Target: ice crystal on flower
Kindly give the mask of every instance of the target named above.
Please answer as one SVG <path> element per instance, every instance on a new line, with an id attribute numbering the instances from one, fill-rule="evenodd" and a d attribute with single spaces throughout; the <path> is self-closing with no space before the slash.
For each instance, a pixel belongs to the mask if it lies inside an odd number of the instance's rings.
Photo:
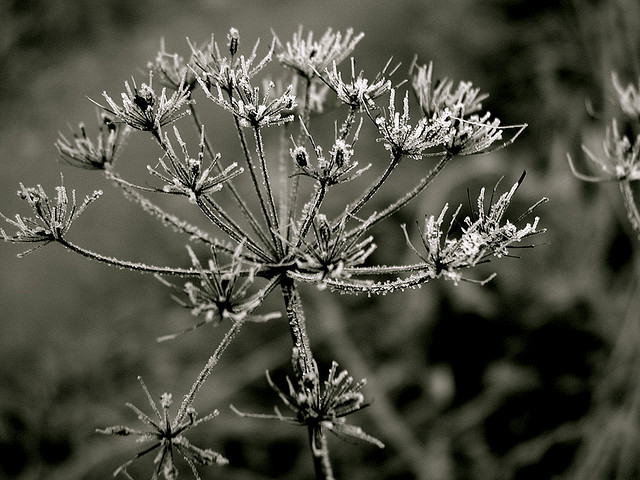
<path id="1" fill-rule="evenodd" d="M 640 80 L 639 80 L 637 89 L 632 83 L 625 86 L 622 85 L 616 72 L 612 74 L 613 86 L 618 98 L 618 102 L 623 112 L 634 118 L 640 118 Z"/>

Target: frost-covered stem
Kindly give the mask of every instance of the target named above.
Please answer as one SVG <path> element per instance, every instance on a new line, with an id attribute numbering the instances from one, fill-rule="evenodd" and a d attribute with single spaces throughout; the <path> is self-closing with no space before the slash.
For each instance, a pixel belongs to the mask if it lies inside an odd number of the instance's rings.
<path id="1" fill-rule="evenodd" d="M 283 274 L 280 283 L 285 303 L 285 307 L 293 343 L 298 362 L 303 374 L 314 372 L 313 361 L 313 357 L 306 330 L 306 321 L 302 303 L 294 280 Z"/>
<path id="2" fill-rule="evenodd" d="M 314 198 L 312 206 L 307 215 L 301 228 L 299 233 L 296 247 L 300 246 L 310 228 L 325 197 L 326 193 L 326 186 L 324 182 L 320 182 Z"/>
<path id="3" fill-rule="evenodd" d="M 238 206 L 241 212 L 247 219 L 252 229 L 264 244 L 268 246 L 270 243 L 269 241 L 257 220 L 250 210 L 247 205 L 238 192 L 232 180 L 226 180 L 225 185 L 230 191 L 234 200 Z M 191 116 L 195 123 L 197 129 L 201 129 L 201 124 L 197 115 L 196 110 L 193 104 L 190 104 Z M 205 134 L 204 139 L 205 147 L 211 158 L 216 158 L 207 136 Z M 216 161 L 214 166 L 217 172 L 221 174 L 223 173 L 223 169 L 219 163 Z"/>
<path id="4" fill-rule="evenodd" d="M 344 140 L 347 136 L 349 132 L 355 121 L 356 117 L 357 107 L 350 105 L 348 114 L 341 127 L 338 133 L 338 139 Z"/>
<path id="5" fill-rule="evenodd" d="M 279 222 L 272 190 L 267 168 L 262 135 L 260 126 L 254 126 L 254 136 L 256 144 L 256 150 L 259 160 L 263 179 L 266 191 L 270 218 L 270 225 L 272 230 L 279 233 Z M 278 253 L 282 258 L 283 252 L 281 238 L 275 236 L 274 241 Z"/>
<path id="6" fill-rule="evenodd" d="M 426 188 L 442 169 L 453 157 L 453 155 L 447 152 L 439 161 L 437 165 L 411 190 L 403 196 L 380 212 L 377 213 L 363 225 L 369 228 L 373 225 L 387 218 L 402 208 Z M 349 232 L 349 236 L 359 233 L 362 227 L 358 227 L 351 232 Z"/>
<path id="7" fill-rule="evenodd" d="M 632 227 L 638 237 L 640 238 L 640 213 L 635 202 L 633 191 L 629 180 L 619 180 L 619 185 L 623 198 L 628 217 Z"/>
<path id="8" fill-rule="evenodd" d="M 230 238 L 239 243 L 244 243 L 249 251 L 268 262 L 268 257 L 257 244 L 239 229 L 230 217 L 211 199 L 207 197 L 198 197 L 196 203 L 200 209 L 211 222 L 227 234 Z"/>
<path id="9" fill-rule="evenodd" d="M 188 409 L 193 403 L 195 397 L 214 367 L 216 366 L 221 356 L 233 339 L 243 325 L 243 320 L 233 321 L 233 325 L 227 332 L 218 346 L 215 351 L 208 360 L 206 364 L 199 374 L 190 391 L 184 397 L 180 408 L 174 420 L 175 424 L 180 424 L 180 423 L 186 414 Z"/>
<path id="10" fill-rule="evenodd" d="M 253 160 L 243 131 L 238 118 L 234 116 L 234 121 L 236 129 L 243 151 L 252 182 L 261 207 L 262 213 L 264 218 L 267 223 L 267 227 L 271 236 L 272 242 L 270 245 L 274 253 L 277 253 L 278 238 L 273 228 L 262 191 L 259 184 L 258 179 L 255 172 L 256 166 Z"/>
<path id="11" fill-rule="evenodd" d="M 356 214 L 375 194 L 389 177 L 392 172 L 398 165 L 403 156 L 401 153 L 394 153 L 388 166 L 378 180 L 372 184 L 369 188 L 355 204 L 349 208 L 349 215 L 352 216 Z"/>
<path id="12" fill-rule="evenodd" d="M 313 455 L 313 461 L 316 478 L 316 480 L 335 480 L 329 456 L 328 446 L 326 436 L 322 434 L 314 439 L 314 431 L 312 427 L 309 427 L 309 439 L 310 445 Z M 320 443 L 320 449 L 313 445 L 318 442 Z"/>
<path id="13" fill-rule="evenodd" d="M 87 258 L 98 261 L 105 264 L 123 269 L 132 270 L 141 273 L 149 273 L 174 276 L 187 277 L 200 277 L 201 271 L 190 268 L 186 269 L 182 268 L 162 267 L 123 260 L 112 257 L 102 255 L 83 248 L 68 241 L 62 237 L 58 237 L 56 241 L 72 252 L 77 253 Z"/>

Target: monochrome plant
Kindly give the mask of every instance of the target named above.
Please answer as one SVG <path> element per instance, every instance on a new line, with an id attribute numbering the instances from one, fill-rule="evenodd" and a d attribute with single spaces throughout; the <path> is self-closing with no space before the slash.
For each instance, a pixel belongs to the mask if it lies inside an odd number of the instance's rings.
<path id="1" fill-rule="evenodd" d="M 104 92 L 96 139 L 89 137 L 83 124 L 71 140 L 61 135 L 55 146 L 67 165 L 100 171 L 130 200 L 186 238 L 190 267 L 157 266 L 106 256 L 73 243 L 68 236 L 71 224 L 102 192 L 96 191 L 81 202 L 61 184 L 51 198 L 42 187 L 21 187 L 18 194 L 33 209 L 33 217 L 3 217 L 16 232 L 0 231 L 6 242 L 42 245 L 57 243 L 76 253 L 105 264 L 154 275 L 171 290 L 177 303 L 201 319 L 185 331 L 160 337 L 165 341 L 209 323 L 229 329 L 188 392 L 174 418 L 170 420 L 171 394 L 160 396 L 160 409 L 141 380 L 154 416 L 129 405 L 148 429 L 140 430 L 122 426 L 99 429 L 103 434 L 133 436 L 155 442 L 134 458 L 158 449 L 152 478 L 175 479 L 179 472 L 173 456 L 180 454 L 198 479 L 197 465 L 226 464 L 223 455 L 193 446 L 182 434 L 214 417 L 217 412 L 197 420 L 192 404 L 224 352 L 247 321 L 280 321 L 281 312 L 261 312 L 266 297 L 280 293 L 291 338 L 292 377 L 280 386 L 267 374 L 267 381 L 293 415 L 250 413 L 231 407 L 241 417 L 275 419 L 303 426 L 308 430 L 310 450 L 317 479 L 334 479 L 326 433 L 362 440 L 381 448 L 385 444 L 345 418 L 365 408 L 365 381 L 356 381 L 334 361 L 327 373 L 315 361 L 299 284 L 305 283 L 340 293 L 386 294 L 422 285 L 434 279 L 479 282 L 465 275 L 470 268 L 494 258 L 511 257 L 511 250 L 541 232 L 538 216 L 522 223 L 545 198 L 509 220 L 507 210 L 525 174 L 505 193 L 498 195 L 496 185 L 487 204 L 484 188 L 464 219 L 459 206 L 447 221 L 448 205 L 437 214 L 426 212 L 423 225 L 418 227 L 419 243 L 411 240 L 413 230 L 403 227 L 409 249 L 417 255 L 415 263 L 404 265 L 375 265 L 370 261 L 376 247 L 371 229 L 400 210 L 426 189 L 447 164 L 461 156 L 485 153 L 510 145 L 526 125 L 504 126 L 482 107 L 487 96 L 469 82 L 433 81 L 433 64 L 410 66 L 408 88 L 390 79 L 398 70 L 387 62 L 381 72 L 369 78 L 357 70 L 353 51 L 364 35 L 328 30 L 319 38 L 300 28 L 289 42 L 275 37 L 261 58 L 259 41 L 247 55 L 242 54 L 239 32 L 232 27 L 222 45 L 214 37 L 201 47 L 190 41 L 191 58 L 167 53 L 163 43 L 155 61 L 150 63 L 148 83 L 126 82 L 119 102 Z M 152 135 L 160 154 L 146 169 L 159 186 L 141 185 L 123 178 L 117 171 L 126 138 L 137 130 Z M 212 107 L 227 115 L 237 134 L 240 161 L 228 161 L 212 148 L 213 131 L 201 124 L 198 110 Z M 382 209 L 371 211 L 365 208 L 405 159 L 415 162 L 416 182 Z M 613 128 L 609 151 L 616 156 L 606 172 L 625 182 L 637 175 L 637 150 Z M 183 196 L 209 223 L 208 228 L 192 224 L 162 208 L 153 196 Z M 328 145 L 315 139 L 313 113 L 335 114 L 335 136 Z M 336 186 L 347 183 L 357 186 L 366 173 L 373 176 L 366 188 L 352 187 L 338 214 L 326 206 Z M 382 145 L 376 158 L 359 159 L 357 142 L 368 128 Z M 256 79 L 271 62 L 285 68 L 286 79 Z M 265 139 L 266 130 L 279 129 L 285 148 L 271 150 Z M 184 131 L 193 127 L 199 138 L 198 146 L 189 146 Z M 637 105 L 637 92 L 624 90 L 625 106 Z M 210 252 L 203 259 L 191 245 L 205 244 Z M 331 109 L 326 98 L 331 95 L 344 107 Z M 131 479 L 126 463 L 115 471 Z M 340 70 L 341 62 L 349 59 L 346 73 Z"/>

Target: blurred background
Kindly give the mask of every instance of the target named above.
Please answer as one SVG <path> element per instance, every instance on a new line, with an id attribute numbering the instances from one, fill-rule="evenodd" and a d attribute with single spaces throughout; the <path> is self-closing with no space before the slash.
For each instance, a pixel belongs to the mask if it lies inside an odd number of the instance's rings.
<path id="1" fill-rule="evenodd" d="M 528 171 L 511 211 L 514 218 L 544 195 L 551 199 L 536 211 L 548 233 L 533 240 L 540 246 L 468 272 L 475 279 L 499 273 L 487 286 L 435 282 L 417 290 L 376 298 L 348 297 L 304 287 L 312 345 L 322 365 L 335 359 L 357 379 L 367 377 L 372 406 L 350 419 L 387 444 L 385 450 L 329 439 L 338 479 L 626 479 L 640 476 L 640 437 L 638 241 L 628 225 L 616 184 L 586 184 L 571 176 L 565 154 L 580 158 L 581 142 L 600 154 L 605 125 L 613 110 L 610 71 L 617 70 L 623 82 L 638 82 L 640 7 L 635 0 L 544 1 L 536 0 L 387 1 L 109 0 L 5 0 L 0 3 L 0 211 L 9 217 L 28 211 L 15 194 L 20 182 L 53 190 L 63 171 L 65 184 L 83 196 L 100 187 L 106 192 L 78 221 L 70 235 L 76 243 L 107 255 L 158 264 L 187 265 L 183 240 L 137 209 L 96 173 L 76 170 L 58 163 L 54 140 L 83 120 L 91 128 L 96 112 L 87 97 L 99 100 L 104 89 L 116 99 L 128 78 L 144 81 L 147 62 L 154 59 L 163 37 L 169 52 L 189 53 L 186 37 L 197 43 L 208 41 L 212 32 L 223 42 L 230 27 L 238 28 L 245 53 L 260 36 L 265 52 L 274 31 L 284 42 L 302 25 L 320 35 L 329 27 L 366 33 L 355 51 L 359 67 L 373 76 L 392 55 L 402 66 L 395 77 L 403 78 L 416 54 L 420 63 L 434 61 L 434 76 L 471 81 L 490 95 L 484 106 L 506 124 L 530 124 L 514 145 L 493 154 L 456 159 L 423 196 L 377 232 L 374 262 L 411 262 L 399 225 L 439 213 L 444 203 L 465 203 L 468 187 L 474 197 L 482 185 L 490 188 L 504 175 L 503 190 Z M 52 245 L 18 260 L 22 246 L 0 245 L 0 479 L 109 479 L 114 469 L 143 448 L 129 439 L 100 437 L 94 429 L 115 424 L 136 425 L 135 415 L 123 405 L 129 400 L 146 410 L 146 401 L 135 377 L 140 374 L 156 396 L 167 390 L 180 399 L 224 333 L 225 327 L 206 327 L 167 343 L 156 344 L 155 337 L 187 327 L 194 319 L 169 298 L 169 291 L 154 279 L 90 262 Z M 193 443 L 224 453 L 231 466 L 200 468 L 202 479 L 312 478 L 305 431 L 282 423 L 238 418 L 227 408 L 231 402 L 244 411 L 268 413 L 280 401 L 263 378 L 266 369 L 279 381 L 289 372 L 290 338 L 285 322 L 248 325 L 227 352 L 194 405 L 202 415 L 218 407 L 221 416 L 191 432 Z M 141 179 L 158 155 L 153 143 L 139 136 L 132 137 L 121 161 L 122 170 Z M 382 207 L 433 161 L 408 162 L 376 201 Z M 234 136 L 228 125 L 207 124 L 215 147 L 233 158 Z M 363 164 L 385 156 L 371 133 L 356 146 Z M 136 479 L 150 477 L 152 457 L 138 461 L 130 472 Z M 318 135 L 332 137 L 332 119 Z M 268 307 L 281 308 L 275 295 Z"/>

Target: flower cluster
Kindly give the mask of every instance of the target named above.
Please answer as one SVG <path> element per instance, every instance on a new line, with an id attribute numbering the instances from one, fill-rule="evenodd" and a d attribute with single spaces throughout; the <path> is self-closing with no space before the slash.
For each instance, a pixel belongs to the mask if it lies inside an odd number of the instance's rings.
<path id="1" fill-rule="evenodd" d="M 526 238 L 545 231 L 537 228 L 539 220 L 538 216 L 531 222 L 520 228 L 515 225 L 541 203 L 548 200 L 543 198 L 531 207 L 513 223 L 508 220 L 503 221 L 503 217 L 516 191 L 524 179 L 524 175 L 485 212 L 485 188 L 481 189 L 477 202 L 477 211 L 464 219 L 460 236 L 454 239 L 449 236 L 462 206 L 453 213 L 448 229 L 443 232 L 443 225 L 448 206 L 444 207 L 438 217 L 432 215 L 425 218 L 421 239 L 426 255 L 419 253 L 409 240 L 405 228 L 405 234 L 410 247 L 429 267 L 435 276 L 442 276 L 457 282 L 463 277 L 458 270 L 474 266 L 491 256 L 501 257 L 509 254 L 508 247 Z"/>
<path id="2" fill-rule="evenodd" d="M 293 35 L 293 40 L 284 45 L 276 39 L 281 51 L 276 55 L 280 63 L 296 72 L 302 77 L 310 80 L 333 64 L 338 64 L 350 55 L 358 42 L 364 37 L 363 33 L 353 36 L 353 29 L 348 29 L 344 34 L 328 29 L 319 40 L 315 40 L 313 32 L 309 31 L 305 39 L 303 36 L 302 27 L 300 27 L 297 33 Z"/>
<path id="3" fill-rule="evenodd" d="M 109 108 L 93 102 L 133 128 L 139 130 L 152 132 L 159 137 L 161 128 L 174 122 L 185 115 L 189 115 L 191 111 L 180 111 L 183 107 L 194 102 L 190 98 L 191 92 L 183 80 L 176 91 L 168 98 L 164 87 L 159 97 L 152 86 L 153 75 L 150 71 L 149 84 L 142 83 L 139 90 L 134 81 L 133 88 L 125 81 L 126 92 L 121 93 L 122 105 L 118 105 L 105 91 L 103 95 L 109 106 Z"/>
<path id="4" fill-rule="evenodd" d="M 167 135 L 165 133 L 166 156 L 169 161 L 168 165 L 160 158 L 159 163 L 165 173 L 162 173 L 148 165 L 149 172 L 166 182 L 161 191 L 187 196 L 191 202 L 195 203 L 200 196 L 218 191 L 222 188 L 223 184 L 242 172 L 243 168 L 238 168 L 236 162 L 225 168 L 217 175 L 212 175 L 212 171 L 220 158 L 219 154 L 214 157 L 206 168 L 203 167 L 205 154 L 205 144 L 204 127 L 201 132 L 198 157 L 194 158 L 189 155 L 186 144 L 182 139 L 177 128 L 174 126 L 174 133 L 182 151 L 184 159 L 179 159 Z"/>
<path id="5" fill-rule="evenodd" d="M 101 123 L 98 136 L 95 144 L 87 135 L 84 124 L 80 124 L 80 134 L 75 134 L 72 142 L 61 134 L 55 145 L 63 161 L 75 167 L 92 170 L 104 170 L 109 169 L 116 159 L 130 132 L 129 126 L 116 123 L 112 117 L 106 114 L 101 114 Z"/>
<path id="6" fill-rule="evenodd" d="M 194 62 L 193 57 L 186 63 L 184 58 L 176 53 L 170 54 L 166 52 L 164 40 L 162 38 L 160 48 L 154 62 L 149 62 L 148 67 L 159 79 L 162 84 L 176 90 L 180 90 L 182 85 L 187 91 L 193 91 L 197 85 L 196 76 L 196 71 L 197 67 Z"/>
<path id="7" fill-rule="evenodd" d="M 321 382 L 317 364 L 313 361 L 313 371 L 298 377 L 297 386 L 287 377 L 288 392 L 283 391 L 273 381 L 267 371 L 267 381 L 295 416 L 283 416 L 275 406 L 276 415 L 245 414 L 232 407 L 237 414 L 247 417 L 262 418 L 270 418 L 310 427 L 314 455 L 323 451 L 322 439 L 325 430 L 333 433 L 340 437 L 349 437 L 370 443 L 380 448 L 384 448 L 384 444 L 379 440 L 367 434 L 358 426 L 347 424 L 345 417 L 368 406 L 361 391 L 366 381 L 355 382 L 346 370 L 339 371 L 337 362 L 333 361 L 326 380 Z"/>
<path id="8" fill-rule="evenodd" d="M 584 144 L 581 148 L 589 160 L 598 165 L 604 174 L 603 176 L 591 176 L 582 174 L 577 171 L 570 156 L 568 156 L 570 166 L 575 176 L 585 181 L 595 182 L 617 180 L 617 181 L 628 180 L 632 181 L 640 180 L 640 135 L 638 135 L 633 144 L 628 137 L 620 134 L 618 129 L 617 122 L 613 119 L 611 128 L 607 128 L 605 139 L 603 143 L 604 153 L 604 157 L 600 157 L 591 152 Z"/>
<path id="9" fill-rule="evenodd" d="M 377 108 L 374 100 L 389 92 L 392 88 L 392 83 L 386 76 L 386 71 L 389 66 L 391 60 L 386 64 L 382 71 L 377 74 L 375 78 L 371 81 L 364 77 L 364 72 L 360 71 L 356 77 L 355 71 L 355 60 L 352 56 L 351 61 L 351 78 L 349 82 L 343 82 L 342 73 L 338 71 L 336 62 L 334 62 L 331 70 L 325 69 L 324 74 L 321 78 L 331 90 L 333 90 L 340 101 L 354 109 L 359 110 Z M 397 68 L 388 74 L 393 74 Z"/>
<path id="10" fill-rule="evenodd" d="M 429 149 L 449 142 L 451 138 L 450 130 L 452 121 L 449 112 L 445 111 L 442 115 L 435 116 L 431 118 L 423 116 L 415 126 L 411 126 L 409 112 L 409 101 L 408 92 L 405 93 L 402 112 L 396 111 L 395 100 L 395 90 L 391 89 L 387 116 L 379 116 L 376 120 L 377 127 L 382 136 L 380 141 L 384 142 L 386 148 L 395 157 L 407 156 L 419 160 Z"/>
<path id="11" fill-rule="evenodd" d="M 201 480 L 195 465 L 225 465 L 229 462 L 224 456 L 210 449 L 202 449 L 193 445 L 183 434 L 185 431 L 211 420 L 220 413 L 216 410 L 207 416 L 197 419 L 197 413 L 190 405 L 183 415 L 178 414 L 172 421 L 169 416 L 169 409 L 172 404 L 172 394 L 164 393 L 160 398 L 160 410 L 142 379 L 137 377 L 147 397 L 149 404 L 155 415 L 155 419 L 146 414 L 133 404 L 127 403 L 127 406 L 137 414 L 139 420 L 147 426 L 150 430 L 141 430 L 119 425 L 96 430 L 100 433 L 108 435 L 129 436 L 137 436 L 139 442 L 152 441 L 156 443 L 139 453 L 132 459 L 123 464 L 114 472 L 114 476 L 122 472 L 126 474 L 126 468 L 137 459 L 157 449 L 160 449 L 154 460 L 155 468 L 152 479 L 157 479 L 162 475 L 165 480 L 175 480 L 178 476 L 178 469 L 175 463 L 175 454 L 179 453 L 189 466 L 196 480 Z"/>
<path id="12" fill-rule="evenodd" d="M 212 255 L 208 263 L 208 269 L 204 268 L 191 248 L 187 248 L 194 268 L 199 274 L 200 281 L 196 284 L 192 282 L 186 282 L 182 288 L 171 283 L 158 276 L 160 281 L 186 297 L 185 300 L 174 297 L 180 305 L 191 310 L 194 316 L 204 315 L 204 320 L 197 324 L 181 332 L 160 337 L 159 341 L 169 340 L 189 331 L 195 330 L 201 326 L 215 321 L 219 322 L 227 318 L 234 322 L 244 320 L 251 316 L 252 321 L 264 321 L 281 316 L 278 312 L 261 315 L 252 315 L 254 310 L 261 304 L 264 298 L 275 284 L 273 283 L 253 294 L 247 294 L 254 281 L 254 269 L 246 267 L 242 259 L 242 245 L 233 253 L 231 265 L 225 266 L 221 265 L 215 248 L 212 249 Z"/>
<path id="13" fill-rule="evenodd" d="M 20 183 L 21 189 L 17 192 L 19 197 L 27 202 L 34 212 L 35 218 L 23 217 L 17 213 L 15 219 L 10 219 L 0 214 L 10 224 L 18 228 L 17 234 L 11 235 L 0 229 L 0 233 L 5 241 L 16 243 L 35 243 L 39 245 L 21 254 L 25 255 L 51 242 L 60 240 L 70 227 L 73 221 L 79 217 L 89 204 L 96 200 L 103 192 L 95 191 L 91 196 L 86 196 L 82 203 L 78 206 L 76 200 L 75 190 L 72 190 L 70 198 L 64 185 L 57 186 L 55 202 L 51 200 L 44 190 L 42 186 L 32 187 L 26 187 Z"/>
<path id="14" fill-rule="evenodd" d="M 315 163 L 311 161 L 310 156 L 306 147 L 302 145 L 296 145 L 294 142 L 294 148 L 290 149 L 290 154 L 299 169 L 297 174 L 307 176 L 313 178 L 325 187 L 350 181 L 359 176 L 370 167 L 370 164 L 360 169 L 356 170 L 358 166 L 358 162 L 352 160 L 354 152 L 353 148 L 358 138 L 360 128 L 358 128 L 354 134 L 352 141 L 349 144 L 346 140 L 339 138 L 337 132 L 334 143 L 327 156 L 321 146 L 316 145 L 311 135 L 307 131 L 307 136 L 312 146 L 316 158 Z"/>
<path id="15" fill-rule="evenodd" d="M 274 44 L 273 42 L 268 52 L 260 61 L 256 61 L 258 48 L 260 43 L 258 39 L 249 57 L 237 54 L 239 35 L 237 29 L 231 28 L 228 37 L 228 48 L 229 56 L 221 54 L 220 48 L 213 35 L 206 48 L 198 48 L 191 44 L 193 62 L 201 72 L 198 75 L 204 84 L 205 91 L 209 91 L 214 85 L 230 95 L 233 90 L 239 78 L 251 79 L 265 67 L 272 59 Z"/>
<path id="16" fill-rule="evenodd" d="M 303 247 L 296 261 L 299 270 L 302 275 L 295 278 L 302 278 L 306 281 L 317 283 L 321 289 L 325 287 L 325 280 L 329 278 L 336 279 L 350 277 L 343 269 L 362 265 L 376 248 L 371 235 L 363 240 L 354 235 L 350 236 L 345 232 L 346 215 L 336 230 L 332 228 L 325 215 L 319 213 L 311 226 L 315 239 L 314 243 L 302 240 Z"/>
<path id="17" fill-rule="evenodd" d="M 271 90 L 276 86 L 273 82 L 269 82 L 264 89 L 264 94 L 261 96 L 259 87 L 252 87 L 247 76 L 237 79 L 234 91 L 235 95 L 228 100 L 224 97 L 222 88 L 218 86 L 218 94 L 214 95 L 206 90 L 206 97 L 233 114 L 238 120 L 240 125 L 244 127 L 265 127 L 279 125 L 292 121 L 295 116 L 291 113 L 296 104 L 296 100 L 292 92 L 293 87 L 289 86 L 282 94 L 270 99 Z"/>

